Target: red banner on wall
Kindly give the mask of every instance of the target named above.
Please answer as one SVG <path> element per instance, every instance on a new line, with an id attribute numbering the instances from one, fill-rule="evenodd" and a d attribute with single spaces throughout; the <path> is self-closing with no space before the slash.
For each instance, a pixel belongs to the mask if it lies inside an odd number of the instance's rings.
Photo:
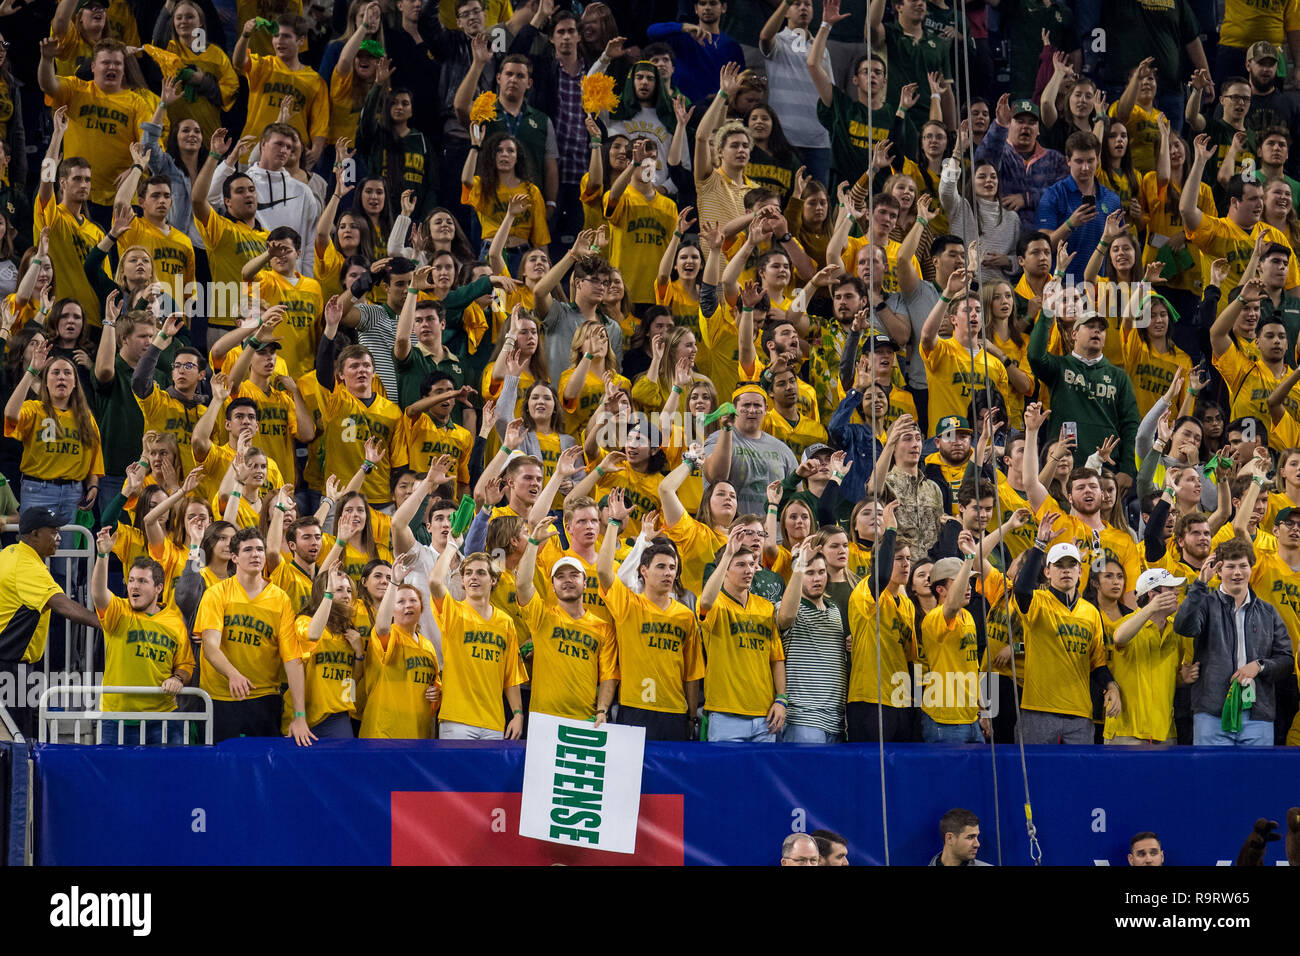
<path id="1" fill-rule="evenodd" d="M 557 844 L 518 836 L 521 793 L 429 792 L 391 792 L 392 838 L 391 858 L 393 866 L 484 865 L 682 866 L 684 862 L 684 796 L 680 794 L 641 794 L 635 854 L 624 854 Z"/>

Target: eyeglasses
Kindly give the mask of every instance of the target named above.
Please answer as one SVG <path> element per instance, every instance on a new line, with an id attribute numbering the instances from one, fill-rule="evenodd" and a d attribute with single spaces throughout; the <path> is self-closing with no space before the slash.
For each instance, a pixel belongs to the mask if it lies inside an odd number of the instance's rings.
<path id="1" fill-rule="evenodd" d="M 184 371 L 194 371 L 198 370 L 199 366 L 196 362 L 178 362 L 173 364 L 173 369 L 178 369 Z"/>
<path id="2" fill-rule="evenodd" d="M 607 288 L 612 285 L 612 281 L 608 279 L 600 279 L 593 277 L 587 277 L 582 280 L 598 288 Z"/>

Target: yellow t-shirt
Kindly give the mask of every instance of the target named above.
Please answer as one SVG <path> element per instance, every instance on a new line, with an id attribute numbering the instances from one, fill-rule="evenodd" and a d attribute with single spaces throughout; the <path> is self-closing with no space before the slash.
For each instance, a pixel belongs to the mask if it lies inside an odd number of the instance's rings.
<path id="1" fill-rule="evenodd" d="M 1145 174 L 1155 170 L 1160 141 L 1159 122 L 1165 115 L 1153 104 L 1149 110 L 1135 101 L 1128 121 L 1124 124 L 1129 134 L 1129 151 L 1133 168 L 1139 179 Z M 1114 118 L 1117 114 L 1118 100 L 1110 105 L 1109 115 Z"/>
<path id="2" fill-rule="evenodd" d="M 1053 499 L 1049 497 L 1034 517 L 1034 524 L 1039 523 L 1046 512 L 1051 511 L 1060 515 L 1054 526 L 1056 530 L 1049 542 L 1048 547 L 1067 541 L 1075 544 L 1083 557 L 1082 575 L 1079 586 L 1080 591 L 1084 590 L 1090 577 L 1092 563 L 1098 556 L 1093 546 L 1094 531 L 1078 517 L 1063 514 Z M 1125 588 L 1126 592 L 1134 589 L 1142 569 L 1142 564 L 1135 541 L 1129 533 L 1106 524 L 1097 536 L 1097 540 L 1106 560 L 1118 563 L 1123 567 L 1126 579 Z"/>
<path id="3" fill-rule="evenodd" d="M 284 277 L 270 268 L 260 270 L 255 281 L 259 287 L 263 309 L 282 304 L 288 312 L 277 330 L 278 339 L 282 344 L 280 354 L 289 369 L 299 372 L 315 365 L 315 356 L 321 329 L 319 322 L 325 301 L 320 283 L 314 278 L 304 276 L 296 271 L 292 277 Z"/>
<path id="4" fill-rule="evenodd" d="M 1219 41 L 1220 45 L 1244 49 L 1261 39 L 1279 47 L 1287 42 L 1285 34 L 1300 29 L 1300 0 L 1282 0 L 1272 3 L 1260 3 L 1253 0 L 1226 0 Z"/>
<path id="5" fill-rule="evenodd" d="M 897 266 L 898 256 L 902 242 L 890 238 L 886 243 L 887 270 L 882 282 L 882 289 L 886 295 L 900 291 Z M 870 237 L 854 237 L 850 236 L 841 257 L 845 270 L 851 275 L 857 275 L 857 261 L 860 251 L 871 243 Z M 922 275 L 920 263 L 914 255 L 910 263 L 917 277 Z"/>
<path id="6" fill-rule="evenodd" d="M 926 614 L 922 622 L 921 638 L 925 667 L 922 696 L 922 709 L 935 723 L 957 725 L 974 723 L 979 717 L 979 663 L 975 622 L 969 611 L 963 607 L 951 621 L 945 619 L 943 606 L 939 605 Z"/>
<path id="7" fill-rule="evenodd" d="M 1010 592 L 1014 583 L 997 569 L 991 569 L 991 573 L 983 578 L 982 587 L 989 609 L 986 620 L 987 656 L 995 659 L 1003 649 L 1010 645 L 1014 655 L 1014 677 L 1023 689 L 1025 674 L 1023 647 L 1023 621 L 1019 608 Z M 992 667 L 993 672 L 1011 678 L 1012 674 L 1012 665 L 1000 666 L 994 663 Z M 986 660 L 981 667 L 988 665 Z"/>
<path id="8" fill-rule="evenodd" d="M 310 149 L 314 137 L 328 138 L 330 131 L 330 95 L 325 82 L 313 67 L 304 64 L 295 70 L 289 70 L 277 56 L 250 54 L 251 66 L 247 73 L 249 85 L 249 103 L 244 135 L 260 136 L 266 127 L 278 121 L 281 103 L 287 95 L 297 100 L 289 122 L 298 132 L 306 149 Z"/>
<path id="9" fill-rule="evenodd" d="M 354 72 L 345 72 L 336 68 L 329 82 L 330 121 L 328 138 L 332 143 L 342 136 L 355 141 L 361 113 L 361 104 L 356 101 L 354 94 L 356 87 Z M 366 91 L 362 90 L 362 102 Z"/>
<path id="10" fill-rule="evenodd" d="M 950 490 L 951 496 L 951 512 L 955 517 L 959 512 L 958 496 L 967 470 L 967 462 L 950 466 L 937 451 L 925 457 L 924 464 L 937 466 Z"/>
<path id="11" fill-rule="evenodd" d="M 43 655 L 47 641 L 50 612 L 45 608 L 51 598 L 64 592 L 51 575 L 44 561 L 34 549 L 24 542 L 20 541 L 0 551 L 0 651 L 7 660 L 19 659 L 29 663 L 39 661 Z M 24 644 L 18 644 L 28 626 L 32 632 Z"/>
<path id="12" fill-rule="evenodd" d="M 692 296 L 687 293 L 680 280 L 671 280 L 665 283 L 655 281 L 655 303 L 667 307 L 671 311 L 675 325 L 689 327 L 698 337 L 700 329 L 700 313 L 698 296 Z"/>
<path id="13" fill-rule="evenodd" d="M 92 475 L 105 474 L 99 430 L 92 418 L 90 424 L 92 435 L 82 436 L 72 411 L 54 409 L 54 417 L 49 416 L 43 402 L 29 399 L 23 402 L 17 422 L 5 419 L 4 437 L 16 439 L 24 444 L 20 468 L 24 476 L 37 480 L 83 480 Z"/>
<path id="14" fill-rule="evenodd" d="M 283 662 L 293 660 L 298 653 L 294 624 L 295 612 L 286 593 L 268 582 L 255 598 L 250 597 L 235 575 L 225 580 L 208 587 L 199 606 L 194 623 L 194 632 L 200 634 L 211 629 L 219 632 L 221 649 L 233 667 L 253 685 L 247 697 L 251 699 L 279 692 Z M 228 681 L 209 660 L 200 670 L 200 685 L 214 700 L 233 701 Z"/>
<path id="15" fill-rule="evenodd" d="M 475 209 L 479 219 L 482 235 L 489 239 L 495 235 L 504 219 L 510 199 L 518 193 L 528 196 L 529 204 L 512 222 L 510 235 L 535 246 L 547 246 L 551 240 L 547 225 L 545 204 L 540 189 L 531 182 L 523 182 L 513 187 L 498 185 L 495 197 L 486 197 L 481 194 L 481 179 L 476 175 L 472 186 L 465 186 L 462 182 L 461 203 Z"/>
<path id="16" fill-rule="evenodd" d="M 796 457 L 801 457 L 805 449 L 815 444 L 828 442 L 827 430 L 820 422 L 803 414 L 799 414 L 798 420 L 792 424 L 774 407 L 768 410 L 762 424 L 762 430 L 791 448 Z"/>
<path id="17" fill-rule="evenodd" d="M 426 699 L 426 689 L 439 683 L 439 671 L 436 651 L 431 642 L 417 631 L 413 633 L 394 623 L 386 641 L 373 631 L 370 635 L 365 664 L 365 704 L 362 713 L 361 739 L 429 739 L 432 735 L 434 710 L 432 702 Z"/>
<path id="18" fill-rule="evenodd" d="M 635 539 L 640 533 L 642 518 L 647 513 L 660 510 L 658 487 L 664 476 L 656 472 L 643 473 L 626 466 L 617 472 L 608 473 L 599 479 L 592 497 L 598 501 L 615 488 L 622 488 L 625 493 L 625 500 L 630 510 L 627 518 L 620 530 L 620 536 L 625 540 Z M 689 589 L 686 559 L 683 555 L 683 581 Z M 592 468 L 600 459 L 589 463 Z"/>
<path id="19" fill-rule="evenodd" d="M 1023 615 L 1026 653 L 1025 667 L 1026 675 L 1021 709 L 1092 718 L 1090 678 L 1092 670 L 1105 664 L 1101 615 L 1095 606 L 1080 599 L 1073 608 L 1066 608 L 1047 588 L 1035 591 L 1029 610 Z"/>
<path id="20" fill-rule="evenodd" d="M 1251 585 L 1256 594 L 1275 608 L 1286 625 L 1288 633 L 1293 636 L 1300 634 L 1300 572 L 1292 570 L 1276 551 L 1266 551 L 1256 547 L 1256 562 L 1252 568 Z"/>
<path id="21" fill-rule="evenodd" d="M 711 315 L 700 314 L 700 339 L 697 363 L 698 369 L 713 382 L 720 401 L 728 401 L 739 380 L 739 336 L 735 313 L 723 300 Z"/>
<path id="22" fill-rule="evenodd" d="M 598 617 L 585 607 L 581 618 L 574 619 L 558 605 L 546 603 L 535 593 L 530 601 L 516 607 L 528 626 L 533 645 L 530 711 L 579 720 L 591 719 L 594 715 L 597 691 L 599 682 L 618 678 L 617 646 L 612 625 Z"/>
<path id="23" fill-rule="evenodd" d="M 564 412 L 564 431 L 576 440 L 580 440 L 586 425 L 595 411 L 603 403 L 605 386 L 602 379 L 589 371 L 584 380 L 577 398 L 571 401 L 564 397 L 566 388 L 572 378 L 574 369 L 570 367 L 562 373 L 559 380 L 558 387 Z M 630 390 L 633 385 L 628 378 L 614 371 L 612 378 L 617 387 Z"/>
<path id="24" fill-rule="evenodd" d="M 1156 236 L 1168 238 L 1185 234 L 1183 220 L 1177 207 L 1179 198 L 1169 186 L 1161 187 L 1156 173 L 1152 171 L 1143 176 L 1140 185 L 1140 196 L 1147 219 L 1147 240 L 1143 247 L 1142 264 L 1144 268 L 1157 257 L 1159 249 L 1152 243 Z M 1201 253 L 1190 244 L 1186 248 L 1193 258 L 1194 266 L 1179 274 L 1170 274 L 1168 264 L 1163 275 L 1168 287 L 1193 292 L 1199 296 L 1203 287 Z M 1197 207 L 1204 215 L 1217 216 L 1217 210 L 1211 188 L 1207 183 L 1201 182 L 1197 198 Z"/>
<path id="25" fill-rule="evenodd" d="M 548 602 L 556 600 L 551 580 L 551 572 L 557 562 L 563 557 L 572 557 L 583 566 L 585 579 L 583 600 L 584 608 L 599 619 L 612 624 L 613 619 L 600 594 L 596 564 L 588 562 L 571 549 L 560 549 L 558 538 L 552 537 L 538 551 L 534 581 L 536 593 L 546 596 Z M 616 557 L 621 550 L 625 555 L 626 548 L 621 547 L 616 550 Z M 601 545 L 599 538 L 595 546 L 598 553 Z"/>
<path id="26" fill-rule="evenodd" d="M 152 224 L 142 216 L 137 216 L 117 240 L 117 249 L 119 257 L 131 246 L 143 246 L 150 252 L 155 280 L 165 284 L 169 290 L 177 289 L 177 278 L 183 294 L 185 285 L 196 281 L 195 255 L 192 242 L 185 232 L 169 224 L 165 232 Z"/>
<path id="27" fill-rule="evenodd" d="M 103 686 L 159 686 L 172 675 L 184 682 L 194 670 L 194 661 L 187 628 L 178 608 L 173 604 L 164 605 L 156 614 L 135 612 L 125 598 L 113 597 L 107 607 L 97 612 L 102 624 L 105 638 L 106 658 Z M 105 694 L 101 707 L 106 711 L 170 712 L 177 709 L 175 697 L 167 696 Z"/>
<path id="28" fill-rule="evenodd" d="M 1261 360 L 1249 358 L 1235 341 L 1231 341 L 1228 349 L 1221 355 L 1213 356 L 1213 364 L 1220 373 L 1231 394 L 1231 419 L 1253 416 L 1266 423 L 1272 422 L 1267 402 L 1268 395 L 1277 387 L 1279 381 Z M 1287 394 L 1284 404 L 1287 412 L 1294 417 L 1300 416 L 1300 402 L 1292 392 Z"/>
<path id="29" fill-rule="evenodd" d="M 310 600 L 313 580 L 298 567 L 287 553 L 283 553 L 270 575 L 264 575 L 269 582 L 281 588 L 289 599 L 291 606 L 297 614 L 302 614 Z"/>
<path id="30" fill-rule="evenodd" d="M 1140 416 L 1145 416 L 1158 399 L 1162 397 L 1173 380 L 1176 371 L 1181 370 L 1185 381 L 1190 376 L 1191 364 L 1190 357 L 1170 341 L 1173 353 L 1153 352 L 1137 330 L 1123 333 L 1123 365 L 1132 382 Z M 1182 389 L 1175 400 L 1174 407 L 1181 405 L 1182 395 Z"/>
<path id="31" fill-rule="evenodd" d="M 207 218 L 202 220 L 196 212 L 194 219 L 196 227 L 205 247 L 214 284 L 221 283 L 217 288 L 232 290 L 242 288 L 242 268 L 250 260 L 266 251 L 267 231 L 255 226 L 250 226 L 219 214 L 209 206 Z M 207 303 L 209 324 L 225 329 L 233 328 L 241 313 L 237 295 L 215 295 Z"/>
<path id="32" fill-rule="evenodd" d="M 910 598 L 901 590 L 894 592 L 883 588 L 879 602 L 871 593 L 869 580 L 864 577 L 852 590 L 848 607 L 852 646 L 847 700 L 904 708 L 912 706 L 912 682 L 909 663 L 917 660 L 918 652 L 915 628 L 915 608 Z M 879 605 L 880 625 L 877 632 L 877 605 Z"/>
<path id="33" fill-rule="evenodd" d="M 776 626 L 774 606 L 769 600 L 751 592 L 743 606 L 723 590 L 703 619 L 700 629 L 701 637 L 709 663 L 706 678 L 705 697 L 709 711 L 759 718 L 767 714 L 775 695 L 772 664 L 784 660 L 783 646 Z"/>
<path id="34" fill-rule="evenodd" d="M 354 673 L 355 655 L 344 637 L 326 628 L 319 640 L 313 641 L 309 638 L 310 616 L 301 615 L 295 619 L 295 637 L 304 669 L 304 687 L 306 722 L 312 728 L 334 714 L 346 713 L 353 718 L 357 717 L 358 688 Z M 282 731 L 287 737 L 294 710 L 291 694 L 286 689 L 284 696 Z"/>
<path id="35" fill-rule="evenodd" d="M 61 203 L 56 203 L 53 196 L 43 200 L 38 194 L 34 209 L 34 234 L 38 237 L 43 229 L 49 229 L 49 253 L 54 272 L 54 296 L 74 298 L 81 304 L 87 325 L 101 326 L 101 309 L 99 297 L 90 284 L 84 270 L 84 264 L 91 251 L 104 236 L 103 230 L 83 212 L 80 219 L 73 216 Z M 106 259 L 104 269 L 105 278 L 110 276 Z"/>
<path id="36" fill-rule="evenodd" d="M 1010 486 L 1005 476 L 999 471 L 997 486 L 1003 522 L 1017 509 L 1024 508 L 1030 512 L 1031 518 L 1023 527 L 1011 532 L 1003 540 L 1003 544 L 1009 551 L 1013 559 L 1033 546 L 1037 534 L 1038 522 L 1028 501 L 1025 497 Z M 998 514 L 996 509 L 990 517 L 989 530 L 996 529 L 998 520 Z"/>
<path id="37" fill-rule="evenodd" d="M 495 608 L 486 620 L 468 604 L 445 595 L 441 601 L 434 600 L 434 615 L 442 636 L 442 650 L 445 672 L 444 697 L 439 719 L 502 732 L 505 727 L 502 699 L 504 690 L 526 682 L 528 678 L 521 658 L 514 624 L 508 615 Z"/>
<path id="38" fill-rule="evenodd" d="M 232 108 L 239 86 L 238 77 L 225 51 L 215 44 L 208 44 L 203 52 L 197 54 L 174 39 L 167 44 L 166 52 L 175 57 L 181 66 L 193 66 L 216 80 L 221 99 L 221 105 L 214 104 L 205 96 L 197 96 L 192 100 L 182 96 L 167 108 L 167 119 L 174 125 L 187 118 L 192 118 L 200 124 L 206 143 L 214 131 L 221 126 L 221 111 Z M 172 71 L 164 69 L 164 75 L 170 75 Z"/>
<path id="39" fill-rule="evenodd" d="M 1262 233 L 1272 242 L 1281 244 L 1290 249 L 1290 243 L 1283 233 L 1262 220 L 1247 234 L 1230 219 L 1204 215 L 1197 230 L 1185 232 L 1189 242 L 1203 253 L 1203 283 L 1210 284 L 1210 266 L 1216 258 L 1225 258 L 1228 263 L 1228 274 L 1219 286 L 1222 295 L 1218 309 L 1220 313 L 1228 303 L 1230 291 L 1238 285 L 1246 265 L 1251 257 L 1256 238 Z M 1285 289 L 1300 285 L 1300 265 L 1293 249 L 1288 265 Z"/>
<path id="40" fill-rule="evenodd" d="M 1185 639 L 1174 632 L 1172 615 L 1161 629 L 1151 620 L 1146 621 L 1139 632 L 1126 645 L 1114 645 L 1110 666 L 1121 695 L 1121 712 L 1119 717 L 1105 719 L 1104 736 L 1108 740 L 1117 736 L 1132 737 L 1159 742 L 1170 739 L 1173 722 L 1173 701 L 1179 665 L 1183 657 Z"/>
<path id="41" fill-rule="evenodd" d="M 635 304 L 655 302 L 655 282 L 659 261 L 675 229 L 678 212 L 677 203 L 657 190 L 649 200 L 636 188 L 629 186 L 612 209 L 606 202 L 607 219 L 611 228 L 610 263 L 621 272 L 627 293 Z"/>
<path id="42" fill-rule="evenodd" d="M 200 463 L 204 469 L 197 492 L 204 497 L 216 501 L 218 489 L 235 456 L 235 451 L 227 444 L 211 446 L 205 459 Z M 264 502 L 268 501 L 270 495 L 275 493 L 286 483 L 282 473 L 275 460 L 270 454 L 270 450 L 266 448 L 268 458 L 266 478 L 260 490 Z M 259 512 L 252 511 L 252 526 L 256 526 Z M 214 503 L 214 511 L 219 517 L 220 511 Z"/>
<path id="43" fill-rule="evenodd" d="M 191 439 L 195 426 L 208 407 L 202 404 L 187 407 L 156 384 L 146 398 L 136 398 L 144 417 L 146 431 L 151 430 L 168 433 L 176 439 L 181 459 L 181 474 L 186 474 L 195 467 Z"/>
<path id="44" fill-rule="evenodd" d="M 437 424 L 426 412 L 413 419 L 408 416 L 406 432 L 408 466 L 419 475 L 425 474 L 434 460 L 445 454 L 452 458 L 453 466 L 450 473 L 459 485 L 468 486 L 470 478 L 469 469 L 469 459 L 474 440 L 469 431 L 454 422 L 449 421 L 445 426 Z"/>
<path id="45" fill-rule="evenodd" d="M 251 398 L 257 405 L 259 434 L 254 446 L 266 452 L 268 459 L 268 473 L 264 488 L 272 491 L 281 487 L 285 475 L 291 482 L 295 474 L 295 444 L 298 440 L 299 432 L 294 399 L 284 390 L 273 386 L 269 395 L 247 378 L 236 391 L 235 397 Z M 279 479 L 272 478 L 270 465 L 274 465 Z M 222 472 L 216 475 L 218 485 Z M 228 459 L 223 467 L 228 467 Z"/>
<path id="46" fill-rule="evenodd" d="M 390 466 L 405 466 L 408 443 L 406 417 L 394 402 L 375 394 L 369 404 L 357 398 L 340 382 L 331 391 L 321 395 L 324 455 L 323 468 L 325 475 L 352 476 L 365 461 L 364 442 L 372 436 L 382 440 L 388 452 L 365 478 L 361 490 L 371 505 L 388 504 L 392 499 L 389 483 Z"/>
<path id="47" fill-rule="evenodd" d="M 675 524 L 662 526 L 662 532 L 678 548 L 681 564 L 680 573 L 683 586 L 688 590 L 698 595 L 703 589 L 703 572 L 706 566 L 713 562 L 718 549 L 726 544 L 726 536 L 702 523 L 689 514 L 684 514 Z"/>
<path id="48" fill-rule="evenodd" d="M 132 90 L 124 88 L 114 93 L 105 93 L 95 83 L 70 76 L 58 76 L 58 93 L 45 95 L 45 104 L 52 108 L 67 105 L 68 127 L 63 140 L 63 154 L 66 158 L 81 157 L 91 161 L 91 182 L 90 202 L 111 207 L 115 195 L 118 175 L 134 163 L 128 147 L 137 140 L 141 123 L 150 120 L 153 110 L 145 99 Z"/>
<path id="49" fill-rule="evenodd" d="M 625 706 L 674 714 L 686 714 L 685 684 L 706 676 L 696 615 L 684 605 L 674 600 L 666 611 L 660 608 L 643 595 L 631 591 L 618 579 L 610 587 L 601 589 L 602 596 L 614 617 L 621 676 L 618 701 Z"/>
<path id="50" fill-rule="evenodd" d="M 938 421 L 945 416 L 955 415 L 968 417 L 972 394 L 984 391 L 987 381 L 1006 398 L 1011 391 L 1006 369 L 1001 361 L 977 348 L 973 354 L 954 338 L 939 338 L 932 349 L 926 350 L 922 345 L 921 353 L 929 384 L 929 403 L 928 408 L 930 437 L 934 437 Z"/>

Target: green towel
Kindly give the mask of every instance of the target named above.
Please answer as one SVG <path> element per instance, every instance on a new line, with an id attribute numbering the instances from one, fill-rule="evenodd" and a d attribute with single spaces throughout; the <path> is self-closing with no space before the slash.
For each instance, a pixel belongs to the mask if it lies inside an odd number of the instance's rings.
<path id="1" fill-rule="evenodd" d="M 725 402 L 713 412 L 707 415 L 704 419 L 704 426 L 711 425 L 716 422 L 722 417 L 726 415 L 735 415 L 736 411 L 735 406 L 730 402 Z"/>
<path id="2" fill-rule="evenodd" d="M 1170 245 L 1166 244 L 1157 251 L 1156 259 L 1165 265 L 1163 272 L 1164 278 L 1170 279 L 1187 271 L 1195 265 L 1195 260 L 1186 246 L 1175 251 Z"/>
<path id="3" fill-rule="evenodd" d="M 1240 733 L 1242 726 L 1242 688 L 1238 680 L 1233 680 L 1228 691 L 1222 710 L 1221 727 L 1224 733 L 1233 734 Z"/>
<path id="4" fill-rule="evenodd" d="M 451 532 L 452 536 L 459 538 L 471 524 L 475 514 L 475 508 L 473 498 L 465 494 L 451 518 Z"/>

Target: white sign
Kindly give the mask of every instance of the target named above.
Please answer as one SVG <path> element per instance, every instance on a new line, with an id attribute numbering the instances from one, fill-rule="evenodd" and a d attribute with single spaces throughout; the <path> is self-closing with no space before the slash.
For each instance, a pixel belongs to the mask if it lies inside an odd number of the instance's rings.
<path id="1" fill-rule="evenodd" d="M 519 835 L 557 843 L 631 854 L 635 849 L 645 737 L 645 728 L 605 724 L 595 727 L 592 723 L 533 713 L 529 721 Z"/>

